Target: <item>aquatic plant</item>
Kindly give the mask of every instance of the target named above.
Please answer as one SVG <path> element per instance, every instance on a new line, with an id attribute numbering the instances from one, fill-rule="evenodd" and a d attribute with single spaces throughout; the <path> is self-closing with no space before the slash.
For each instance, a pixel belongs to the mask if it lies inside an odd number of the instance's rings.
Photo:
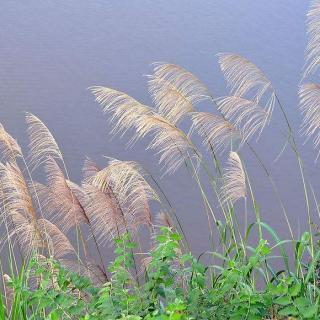
<path id="1" fill-rule="evenodd" d="M 4 231 L 1 238 L 1 248 L 8 253 L 0 265 L 3 272 L 3 293 L 0 297 L 0 315 L 2 319 L 268 319 L 319 319 L 319 274 L 320 256 L 318 222 L 313 220 L 311 213 L 312 201 L 319 208 L 316 194 L 306 176 L 306 171 L 290 121 L 274 86 L 260 68 L 239 54 L 222 53 L 217 55 L 220 68 L 230 90 L 230 95 L 220 97 L 212 94 L 209 88 L 188 70 L 171 63 L 154 63 L 152 74 L 148 76 L 148 87 L 154 106 L 148 106 L 121 91 L 101 86 L 89 88 L 113 127 L 110 134 L 128 138 L 128 146 L 132 147 L 136 142 L 146 143 L 146 149 L 156 153 L 164 176 L 183 169 L 190 174 L 202 197 L 210 238 L 207 251 L 195 258 L 190 251 L 191 236 L 185 233 L 179 218 L 161 185 L 146 169 L 136 162 L 104 157 L 104 164 L 100 166 L 90 159 L 84 160 L 82 181 L 78 184 L 70 180 L 64 155 L 53 135 L 44 123 L 35 115 L 26 113 L 29 153 L 26 158 L 18 142 L 0 124 L 0 148 L 2 155 L 0 174 L 1 223 Z M 286 129 L 284 145 L 290 147 L 296 160 L 304 197 L 309 230 L 294 238 L 286 208 L 268 167 L 251 143 L 254 137 L 258 140 L 272 120 L 272 113 L 277 108 L 281 111 Z M 307 139 L 313 139 L 315 150 L 320 148 L 320 85 L 305 80 L 317 71 L 320 55 L 319 43 L 320 1 L 313 0 L 308 14 L 308 41 L 305 66 L 301 85 L 298 91 L 302 117 L 301 132 Z M 250 152 L 267 177 L 279 203 L 290 234 L 289 238 L 282 241 L 273 228 L 264 222 L 255 194 L 249 168 L 245 163 L 244 152 Z M 39 182 L 34 180 L 34 171 L 39 171 L 46 180 Z M 114 248 L 115 258 L 107 262 L 105 253 Z M 209 103 L 212 112 L 203 112 L 201 106 Z M 249 221 L 249 211 L 255 215 L 255 221 Z M 202 156 L 201 143 L 209 155 Z M 273 264 L 276 258 L 282 263 Z M 251 236 L 256 236 L 256 241 L 250 240 Z M 200 138 L 194 139 L 196 133 Z"/>

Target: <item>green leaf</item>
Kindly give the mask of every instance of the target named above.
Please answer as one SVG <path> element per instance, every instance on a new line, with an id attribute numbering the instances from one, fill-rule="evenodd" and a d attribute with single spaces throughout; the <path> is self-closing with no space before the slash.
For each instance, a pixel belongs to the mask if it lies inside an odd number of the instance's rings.
<path id="1" fill-rule="evenodd" d="M 304 318 L 314 318 L 312 317 L 316 316 L 318 309 L 318 304 L 314 304 L 316 305 L 312 305 L 304 309 L 302 314 Z"/>
<path id="2" fill-rule="evenodd" d="M 274 300 L 276 301 L 273 301 L 277 304 L 284 306 L 286 306 L 292 303 L 291 297 L 289 296 L 283 296 L 281 297 L 280 297 Z"/>
<path id="3" fill-rule="evenodd" d="M 301 289 L 301 284 L 300 282 L 295 284 L 289 288 L 289 294 L 293 297 L 297 296 L 300 293 Z"/>
<path id="4" fill-rule="evenodd" d="M 59 320 L 59 316 L 57 312 L 56 311 L 52 311 L 54 312 L 51 312 L 50 317 L 51 320 Z"/>
<path id="5" fill-rule="evenodd" d="M 284 316 L 295 316 L 299 314 L 298 311 L 295 306 L 291 305 L 293 306 L 288 306 L 282 309 L 278 312 L 279 315 Z"/>
<path id="6" fill-rule="evenodd" d="M 302 310 L 310 304 L 309 300 L 307 298 L 303 297 L 299 297 L 294 300 L 295 306 L 296 304 L 300 311 L 301 310 Z"/>

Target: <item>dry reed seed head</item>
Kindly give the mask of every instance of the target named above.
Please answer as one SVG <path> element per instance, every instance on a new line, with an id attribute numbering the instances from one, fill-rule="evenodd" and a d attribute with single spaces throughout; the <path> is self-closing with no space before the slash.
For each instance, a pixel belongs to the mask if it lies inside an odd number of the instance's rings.
<path id="1" fill-rule="evenodd" d="M 157 92 L 157 96 L 154 100 L 154 102 L 157 107 L 159 114 L 165 118 L 171 123 L 175 125 L 188 113 L 193 111 L 193 104 L 186 99 L 177 92 L 171 89 L 164 90 L 162 87 L 163 90 Z M 162 97 L 159 97 L 161 93 Z"/>
<path id="2" fill-rule="evenodd" d="M 84 206 L 89 219 L 92 230 L 99 244 L 104 245 L 109 242 L 111 243 L 114 238 L 118 238 L 126 232 L 126 222 L 124 218 L 122 210 L 114 194 L 109 190 L 102 191 L 96 187 L 85 183 L 82 186 L 86 193 L 85 203 Z"/>
<path id="3" fill-rule="evenodd" d="M 36 212 L 34 208 L 32 198 L 26 181 L 21 171 L 15 162 L 9 162 L 5 165 L 0 162 L 0 175 L 1 187 L 2 191 L 1 193 L 3 205 L 7 212 L 13 211 L 13 212 L 17 211 L 24 215 L 27 219 L 31 221 L 36 220 Z"/>
<path id="4" fill-rule="evenodd" d="M 313 83 L 308 83 L 301 86 L 299 90 L 300 105 L 300 109 L 303 117 L 302 125 L 300 126 L 302 134 L 306 136 L 307 140 L 313 138 L 313 144 L 315 149 L 319 148 L 320 140 L 320 85 Z M 317 159 L 318 158 L 320 151 L 319 149 Z"/>
<path id="5" fill-rule="evenodd" d="M 306 57 L 305 60 L 306 60 L 304 68 L 303 79 L 310 75 L 314 74 L 317 70 L 319 65 L 320 59 L 320 1 L 318 0 L 311 1 L 311 5 L 307 14 L 307 29 L 308 41 L 307 46 L 305 52 Z"/>
<path id="6" fill-rule="evenodd" d="M 242 138 L 243 142 L 248 140 L 258 131 L 260 136 L 263 129 L 267 123 L 269 115 L 264 109 L 259 106 L 256 102 L 249 100 L 236 96 L 229 96 L 221 98 L 217 102 L 218 108 L 227 120 L 231 122 L 241 133 Z"/>
<path id="7" fill-rule="evenodd" d="M 13 239 L 13 242 L 18 244 L 20 251 L 24 258 L 28 258 L 31 256 L 32 252 L 45 247 L 43 240 L 42 240 L 35 222 L 30 221 L 24 216 L 20 213 L 16 211 L 10 211 L 9 215 L 7 216 L 9 228 L 9 234 L 4 235 L 1 239 L 1 247 L 7 242 Z"/>
<path id="8" fill-rule="evenodd" d="M 196 77 L 193 74 L 177 65 L 166 63 L 154 63 L 154 71 L 153 75 L 150 75 L 148 83 L 149 91 L 153 99 L 159 113 L 161 115 L 167 119 L 172 123 L 175 124 L 187 113 L 193 111 L 193 106 L 202 101 L 211 98 L 211 94 L 203 83 Z"/>
<path id="9" fill-rule="evenodd" d="M 235 128 L 230 122 L 226 120 L 222 117 L 209 113 L 205 112 L 192 112 L 191 115 L 192 124 L 191 129 L 191 133 L 196 130 L 203 139 L 202 141 L 204 146 L 206 147 L 208 151 L 212 148 L 214 152 L 218 152 L 223 151 L 232 144 L 237 141 L 241 141 L 241 135 L 240 131 Z"/>
<path id="10" fill-rule="evenodd" d="M 92 160 L 88 158 L 86 160 L 85 158 L 84 164 L 82 168 L 82 170 L 84 178 L 85 179 L 89 178 L 93 176 L 102 169 Z"/>
<path id="11" fill-rule="evenodd" d="M 237 54 L 231 53 L 222 53 L 218 55 L 218 60 L 221 69 L 228 84 L 231 88 L 232 95 L 239 97 L 246 98 L 253 101 L 257 104 L 262 105 L 262 98 L 264 95 L 267 99 L 263 109 L 266 111 L 267 115 L 264 126 L 270 122 L 274 107 L 276 98 L 275 92 L 271 82 L 257 66 L 245 58 Z"/>
<path id="12" fill-rule="evenodd" d="M 246 198 L 246 179 L 245 172 L 243 167 L 242 162 L 239 156 L 236 152 L 231 151 L 229 157 L 228 161 L 227 166 L 223 175 L 223 184 L 221 192 L 221 197 L 222 203 L 230 202 L 233 204 L 238 200 L 242 198 Z"/>
<path id="13" fill-rule="evenodd" d="M 30 221 L 20 213 L 16 211 L 10 211 L 9 215 L 10 219 L 8 219 L 10 230 L 8 238 L 1 239 L 4 241 L 9 241 L 9 239 L 14 238 L 18 244 L 21 251 L 24 257 L 30 257 L 32 252 L 39 250 L 45 251 L 56 258 L 62 257 L 68 254 L 75 253 L 75 251 L 68 239 L 53 223 L 45 219 L 39 219 L 35 221 Z"/>
<path id="14" fill-rule="evenodd" d="M 131 128 L 135 130 L 130 142 L 131 145 L 138 140 L 144 137 L 148 134 L 153 134 L 152 142 L 148 145 L 148 149 L 156 150 L 161 156 L 159 161 L 166 169 L 165 173 L 172 173 L 188 159 L 192 156 L 199 158 L 199 154 L 193 144 L 183 132 L 163 117 L 157 114 L 147 107 L 141 104 L 134 99 L 123 93 L 112 89 L 101 87 L 93 87 L 91 89 L 95 96 L 97 101 L 103 106 L 104 112 L 111 112 L 111 120 L 114 124 L 114 128 L 113 133 L 126 132 Z"/>
<path id="15" fill-rule="evenodd" d="M 86 264 L 84 264 L 79 261 L 72 260 L 68 259 L 59 259 L 59 261 L 63 267 L 82 276 L 88 277 L 93 283 L 95 285 L 99 287 L 103 285 L 107 282 L 108 279 L 107 279 L 106 275 L 100 267 L 93 262 L 88 260 Z"/>
<path id="16" fill-rule="evenodd" d="M 149 201 L 152 200 L 159 201 L 159 198 L 153 189 L 146 180 L 139 165 L 137 163 L 130 161 L 122 161 L 115 159 L 109 158 L 108 166 L 97 173 L 91 180 L 91 184 L 103 191 L 107 191 L 111 190 L 118 201 L 120 206 L 125 213 L 125 218 L 127 222 L 130 222 L 130 227 L 136 227 L 142 224 L 151 225 L 151 214 L 149 206 Z"/>
<path id="17" fill-rule="evenodd" d="M 133 98 L 122 92 L 109 88 L 98 86 L 89 88 L 94 95 L 96 100 L 102 107 L 104 113 L 110 113 L 111 117 L 110 122 L 112 123 L 113 127 L 112 133 L 116 134 L 120 134 L 124 135 L 129 129 L 137 129 L 137 122 L 140 117 L 144 117 L 152 114 L 152 110 L 147 106 L 140 103 Z M 139 135 L 137 131 L 137 138 L 139 138 Z M 132 143 L 135 141 L 133 139 Z"/>
<path id="18" fill-rule="evenodd" d="M 0 146 L 1 152 L 3 156 L 3 161 L 14 161 L 18 157 L 22 157 L 22 152 L 20 147 L 17 142 L 5 129 L 1 123 L 0 126 Z"/>
<path id="19" fill-rule="evenodd" d="M 45 219 L 38 219 L 37 224 L 42 237 L 46 242 L 47 247 L 49 252 L 55 259 L 59 259 L 65 256 L 70 254 L 75 255 L 76 253 L 74 248 L 67 237 L 62 232 L 56 225 L 49 221 Z"/>
<path id="20" fill-rule="evenodd" d="M 139 165 L 137 163 L 129 161 L 122 161 L 115 159 L 109 158 L 108 166 L 98 172 L 94 175 L 87 178 L 83 184 L 83 189 L 86 191 L 87 197 L 85 208 L 91 224 L 99 242 L 103 244 L 124 233 L 129 229 L 134 233 L 139 226 L 143 224 L 151 225 L 151 214 L 148 201 L 153 200 L 159 201 L 158 197 L 146 180 Z"/>
<path id="21" fill-rule="evenodd" d="M 174 173 L 183 164 L 190 160 L 195 159 L 197 166 L 201 159 L 201 155 L 189 138 L 183 131 L 176 127 L 159 115 L 155 115 L 141 120 L 140 129 L 144 136 L 147 133 L 152 135 L 152 139 L 147 148 L 156 151 L 156 153 L 160 155 L 159 164 L 163 164 L 164 174 Z"/>
<path id="22" fill-rule="evenodd" d="M 88 220 L 83 208 L 77 197 L 68 184 L 61 169 L 57 163 L 53 158 L 49 158 L 45 164 L 45 168 L 48 186 L 37 184 L 37 190 L 43 210 L 47 217 L 58 225 L 63 231 L 67 231 L 73 227 L 81 223 L 88 223 Z"/>
<path id="23" fill-rule="evenodd" d="M 259 102 L 261 98 L 269 89 L 273 92 L 273 88 L 271 83 L 269 80 L 259 68 L 250 61 L 243 57 L 237 54 L 231 53 L 221 53 L 217 55 L 219 64 L 222 71 L 228 84 L 230 85 L 232 94 L 236 96 L 243 97 L 248 93 L 253 92 L 255 101 Z"/>
<path id="24" fill-rule="evenodd" d="M 34 169 L 42 164 L 49 158 L 59 159 L 63 162 L 63 157 L 58 145 L 56 141 L 51 133 L 44 123 L 37 117 L 30 113 L 26 113 L 26 121 L 28 126 L 27 130 L 30 142 L 29 145 L 29 152 L 30 164 Z"/>

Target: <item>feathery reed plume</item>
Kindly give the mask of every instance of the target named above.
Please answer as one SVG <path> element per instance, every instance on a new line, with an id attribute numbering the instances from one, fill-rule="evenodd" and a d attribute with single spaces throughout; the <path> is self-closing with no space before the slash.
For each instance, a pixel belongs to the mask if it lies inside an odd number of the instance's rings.
<path id="1" fill-rule="evenodd" d="M 111 117 L 110 121 L 113 125 L 112 133 L 124 135 L 128 130 L 132 128 L 137 129 L 137 121 L 140 117 L 144 117 L 152 114 L 152 110 L 147 106 L 140 103 L 133 98 L 122 92 L 109 88 L 99 86 L 95 86 L 90 88 L 91 92 L 95 95 L 95 99 L 103 108 L 103 113 L 110 113 Z M 134 139 L 130 142 L 134 143 Z"/>
<path id="2" fill-rule="evenodd" d="M 67 237 L 62 233 L 56 225 L 45 219 L 39 219 L 36 221 L 31 221 L 29 220 L 21 214 L 15 211 L 10 211 L 9 215 L 10 219 L 7 218 L 11 228 L 8 238 L 4 237 L 0 240 L 2 245 L 11 238 L 15 238 L 23 255 L 25 258 L 30 257 L 32 252 L 42 249 L 42 252 L 53 256 L 57 259 L 65 256 L 66 255 L 75 253 L 74 249 Z"/>
<path id="3" fill-rule="evenodd" d="M 95 286 L 99 287 L 105 284 L 108 280 L 107 276 L 101 268 L 101 267 L 91 261 L 86 261 L 88 262 L 84 265 L 85 264 L 79 264 L 79 261 L 76 261 L 68 259 L 59 259 L 59 261 L 64 268 L 71 271 L 79 274 L 86 277 L 90 278 L 92 282 Z"/>
<path id="4" fill-rule="evenodd" d="M 84 164 L 82 170 L 84 177 L 84 179 L 94 176 L 95 174 L 101 170 L 101 169 L 95 162 L 88 158 L 86 158 L 84 162 Z"/>
<path id="5" fill-rule="evenodd" d="M 248 99 L 252 100 L 258 104 L 262 105 L 262 97 L 269 92 L 269 96 L 264 109 L 267 114 L 265 125 L 269 122 L 271 118 L 276 98 L 275 92 L 271 82 L 257 66 L 245 58 L 237 54 L 229 53 L 220 53 L 218 56 L 218 60 L 222 72 L 226 80 L 230 86 L 232 95 L 243 98 L 247 97 Z M 251 93 L 254 96 L 250 98 L 247 95 Z"/>
<path id="6" fill-rule="evenodd" d="M 159 155 L 160 153 L 159 164 L 163 164 L 164 174 L 174 173 L 184 163 L 189 160 L 195 159 L 197 165 L 202 157 L 187 135 L 183 131 L 176 127 L 159 115 L 155 115 L 146 119 L 141 119 L 139 128 L 141 133 L 144 135 L 148 133 L 153 137 L 147 148 L 147 149 L 155 150 Z"/>
<path id="7" fill-rule="evenodd" d="M 93 232 L 96 237 L 98 242 L 102 245 L 123 234 L 127 231 L 127 225 L 124 214 L 117 197 L 113 190 L 111 185 L 103 185 L 105 186 L 94 185 L 94 176 L 101 171 L 97 164 L 92 161 L 87 159 L 84 164 L 83 169 L 84 177 L 84 181 L 82 184 L 83 193 L 79 198 L 83 204 L 91 225 Z"/>
<path id="8" fill-rule="evenodd" d="M 221 192 L 221 198 L 223 203 L 230 201 L 231 203 L 235 203 L 238 200 L 242 198 L 246 198 L 246 181 L 245 172 L 240 158 L 237 153 L 232 151 L 229 156 L 228 165 L 223 176 L 223 184 Z"/>
<path id="9" fill-rule="evenodd" d="M 109 242 L 113 239 L 118 237 L 126 232 L 126 223 L 124 215 L 115 195 L 112 192 L 111 188 L 107 188 L 103 191 L 88 183 L 83 183 L 82 187 L 84 192 L 80 200 L 83 204 L 90 222 L 93 232 L 96 237 L 98 243 L 102 246 Z"/>
<path id="10" fill-rule="evenodd" d="M 26 258 L 34 250 L 44 248 L 51 250 L 59 256 L 64 252 L 70 252 L 71 245 L 65 236 L 60 232 L 58 228 L 48 221 L 44 219 L 38 219 L 33 205 L 32 198 L 25 180 L 18 166 L 14 163 L 7 163 L 6 165 L 0 164 L 0 181 L 2 185 L 2 198 L 4 209 L 2 218 L 5 219 L 10 229 L 9 238 L 15 237 L 23 254 Z"/>
<path id="11" fill-rule="evenodd" d="M 63 157 L 61 152 L 55 139 L 49 130 L 43 122 L 37 117 L 30 113 L 26 113 L 26 121 L 28 126 L 27 130 L 30 142 L 29 145 L 29 149 L 30 163 L 33 168 L 35 168 L 42 164 L 49 158 L 59 159 L 63 162 Z"/>
<path id="12" fill-rule="evenodd" d="M 22 214 L 16 211 L 8 211 L 5 217 L 6 221 L 10 229 L 9 234 L 2 237 L 0 242 L 1 246 L 2 246 L 12 238 L 18 245 L 21 253 L 24 258 L 27 258 L 31 256 L 31 253 L 39 248 L 45 248 L 44 244 L 42 240 L 39 232 L 36 226 L 36 221 L 32 221 L 30 220 Z"/>
<path id="13" fill-rule="evenodd" d="M 35 184 L 35 187 L 39 197 L 43 210 L 47 217 L 60 227 L 65 232 L 71 228 L 81 223 L 88 223 L 88 220 L 83 208 L 78 199 L 66 180 L 62 171 L 54 159 L 51 158 L 46 161 L 45 168 L 48 185 L 43 185 L 39 183 Z"/>
<path id="14" fill-rule="evenodd" d="M 112 222 L 114 218 L 120 215 L 123 221 L 125 229 L 129 229 L 135 233 L 137 228 L 141 225 L 145 224 L 151 226 L 152 224 L 152 219 L 149 204 L 149 200 L 159 200 L 157 195 L 145 179 L 137 163 L 130 161 L 122 161 L 109 158 L 108 166 L 101 170 L 94 176 L 87 180 L 90 184 L 108 195 L 108 201 L 109 207 L 113 212 L 110 216 Z M 118 218 L 112 228 L 114 230 L 111 234 L 111 236 L 115 236 L 115 232 L 119 232 L 119 223 L 122 220 Z M 101 218 L 97 212 L 95 219 L 105 220 L 105 213 Z M 100 200 L 105 201 L 105 197 Z M 117 204 L 116 208 L 113 206 Z"/>
<path id="15" fill-rule="evenodd" d="M 36 220 L 36 212 L 34 208 L 32 198 L 26 182 L 22 173 L 16 163 L 9 162 L 5 164 L 0 163 L 0 179 L 3 193 L 2 194 L 3 199 L 2 200 L 7 212 L 18 212 L 30 220 Z"/>
<path id="16" fill-rule="evenodd" d="M 228 121 L 234 124 L 234 125 L 241 133 L 243 142 L 248 140 L 259 130 L 260 135 L 266 123 L 268 116 L 267 112 L 256 103 L 256 102 L 249 100 L 236 96 L 229 96 L 220 99 L 217 103 L 218 104 L 218 108 Z"/>
<path id="17" fill-rule="evenodd" d="M 228 145 L 230 146 L 233 141 L 242 139 L 241 138 L 240 130 L 239 132 L 230 122 L 219 116 L 210 113 L 204 112 L 192 112 L 191 115 L 192 124 L 191 129 L 192 133 L 195 129 L 203 139 L 203 143 L 207 149 L 213 148 L 215 152 L 225 149 Z"/>
<path id="18" fill-rule="evenodd" d="M 306 57 L 305 70 L 303 74 L 303 78 L 315 73 L 318 68 L 320 60 L 320 4 L 320 0 L 312 0 L 310 8 L 307 14 L 307 27 L 308 43 L 306 49 Z"/>
<path id="19" fill-rule="evenodd" d="M 187 113 L 193 111 L 193 106 L 199 102 L 210 98 L 211 96 L 207 88 L 202 84 L 200 80 L 191 73 L 177 65 L 166 63 L 155 63 L 154 71 L 153 75 L 150 75 L 148 83 L 149 91 L 153 98 L 155 104 L 159 113 L 173 124 L 175 124 Z"/>
<path id="20" fill-rule="evenodd" d="M 303 116 L 303 121 L 301 125 L 301 130 L 303 134 L 307 137 L 307 140 L 313 137 L 314 148 L 318 149 L 320 142 L 320 85 L 313 83 L 308 83 L 301 86 L 299 90 L 300 105 L 300 109 Z M 319 149 L 317 156 L 318 157 L 320 153 Z"/>
<path id="21" fill-rule="evenodd" d="M 102 105 L 104 112 L 112 113 L 111 120 L 114 124 L 113 132 L 119 133 L 120 131 L 123 134 L 132 128 L 136 130 L 130 141 L 131 144 L 149 134 L 153 135 L 153 139 L 148 146 L 148 149 L 156 150 L 161 155 L 159 163 L 164 165 L 166 169 L 165 173 L 171 173 L 178 169 L 187 159 L 193 157 L 199 160 L 200 156 L 195 147 L 183 131 L 176 127 L 163 117 L 153 111 L 148 107 L 141 104 L 134 99 L 121 92 L 112 89 L 101 87 L 93 87 L 91 89 L 95 96 L 97 101 Z"/>
<path id="22" fill-rule="evenodd" d="M 229 53 L 221 53 L 217 55 L 221 70 L 225 76 L 226 80 L 231 87 L 232 94 L 236 96 L 243 97 L 248 93 L 253 91 L 254 95 L 256 101 L 259 101 L 265 92 L 269 89 L 273 90 L 272 84 L 259 68 L 250 61 L 243 57 L 237 54 Z"/>
<path id="23" fill-rule="evenodd" d="M 5 129 L 1 123 L 0 126 L 0 146 L 1 152 L 3 156 L 3 161 L 15 161 L 16 158 L 22 156 L 22 152 L 20 147 L 17 142 Z"/>
<path id="24" fill-rule="evenodd" d="M 37 225 L 37 217 L 30 192 L 22 173 L 16 163 L 8 163 L 5 165 L 0 162 L 0 181 L 2 189 L 1 198 L 3 205 L 3 209 L 1 217 L 3 222 L 9 226 L 9 232 L 8 237 L 4 236 L 1 240 L 1 245 L 13 238 L 18 243 L 20 250 L 24 257 L 28 257 L 32 251 L 37 248 L 44 247 Z"/>
<path id="25" fill-rule="evenodd" d="M 46 246 L 48 250 L 50 255 L 54 256 L 55 259 L 59 259 L 69 254 L 75 254 L 75 250 L 74 248 L 66 236 L 62 233 L 58 227 L 49 221 L 45 219 L 38 219 L 37 222 L 38 229 L 41 234 L 41 238 L 46 242 Z"/>

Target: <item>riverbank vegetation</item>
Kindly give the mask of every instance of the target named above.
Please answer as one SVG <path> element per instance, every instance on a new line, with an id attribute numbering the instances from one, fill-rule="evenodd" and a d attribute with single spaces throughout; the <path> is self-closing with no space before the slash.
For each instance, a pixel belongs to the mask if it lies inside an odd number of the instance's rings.
<path id="1" fill-rule="evenodd" d="M 81 184 L 70 181 L 67 166 L 58 143 L 45 124 L 35 114 L 26 114 L 29 142 L 28 154 L 24 155 L 18 142 L 1 125 L 0 130 L 0 144 L 2 159 L 0 167 L 2 293 L 0 297 L 0 319 L 272 319 L 318 319 L 320 315 L 320 254 L 318 229 L 320 214 L 316 193 L 307 177 L 296 134 L 274 86 L 261 69 L 241 55 L 230 53 L 217 54 L 218 63 L 230 90 L 230 95 L 218 98 L 194 75 L 180 66 L 168 63 L 156 63 L 148 80 L 148 88 L 155 107 L 149 107 L 119 90 L 94 85 L 90 90 L 112 126 L 111 134 L 127 139 L 129 148 L 138 142 L 147 144 L 146 148 L 157 156 L 164 177 L 182 169 L 190 174 L 203 200 L 203 206 L 195 215 L 203 214 L 207 222 L 209 239 L 207 251 L 195 257 L 190 250 L 191 235 L 185 233 L 180 218 L 182 213 L 176 212 L 161 184 L 147 169 L 135 162 L 105 157 L 102 168 L 90 159 L 85 159 Z M 274 109 L 280 110 L 285 128 L 284 148 L 290 149 L 296 161 L 296 173 L 300 178 L 300 188 L 305 200 L 305 218 L 308 222 L 308 229 L 296 237 L 285 204 L 269 169 L 252 144 L 252 139 L 259 139 L 271 121 Z M 298 92 L 302 117 L 301 135 L 312 142 L 318 154 L 320 143 L 320 85 L 309 81 L 317 71 L 320 59 L 320 1 L 314 0 L 308 13 L 308 41 L 305 66 Z M 281 239 L 272 226 L 265 222 L 255 195 L 254 180 L 243 160 L 243 152 L 250 152 L 269 182 L 270 190 L 278 200 L 281 215 L 287 226 L 287 239 Z M 200 111 L 203 104 L 210 105 L 212 112 Z M 36 172 L 46 180 L 37 183 L 34 178 Z"/>

